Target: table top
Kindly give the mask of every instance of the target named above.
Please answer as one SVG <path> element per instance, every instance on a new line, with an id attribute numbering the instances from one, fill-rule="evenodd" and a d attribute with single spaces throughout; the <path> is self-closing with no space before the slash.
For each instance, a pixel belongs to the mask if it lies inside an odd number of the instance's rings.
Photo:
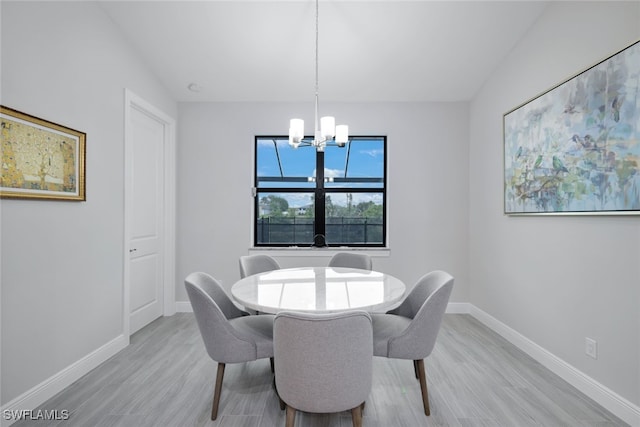
<path id="1" fill-rule="evenodd" d="M 238 281 L 232 286 L 231 294 L 237 302 L 247 308 L 273 314 L 285 310 L 312 312 L 336 312 L 357 309 L 375 313 L 383 313 L 398 306 L 402 300 L 406 288 L 404 283 L 393 276 L 381 272 L 347 268 L 325 267 L 302 267 L 298 268 L 281 269 L 249 276 Z"/>

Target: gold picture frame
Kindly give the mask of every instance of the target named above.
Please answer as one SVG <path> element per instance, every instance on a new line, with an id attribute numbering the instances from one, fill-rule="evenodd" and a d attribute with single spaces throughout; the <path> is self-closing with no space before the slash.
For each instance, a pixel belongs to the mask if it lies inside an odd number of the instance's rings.
<path id="1" fill-rule="evenodd" d="M 85 156 L 86 134 L 82 132 L 35 117 L 4 106 L 0 106 L 2 162 L 0 166 L 0 198 L 85 201 Z"/>

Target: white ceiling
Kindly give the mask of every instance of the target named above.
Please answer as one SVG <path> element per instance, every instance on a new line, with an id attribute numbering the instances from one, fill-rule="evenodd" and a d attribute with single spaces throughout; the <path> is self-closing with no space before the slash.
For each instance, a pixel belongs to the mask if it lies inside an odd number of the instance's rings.
<path id="1" fill-rule="evenodd" d="M 538 1 L 400 1 L 396 0 L 358 1 L 320 0 L 319 7 L 319 96 L 322 101 L 358 102 L 411 101 L 457 101 L 471 99 L 495 68 L 539 17 L 548 2 Z M 313 0 L 274 1 L 100 1 L 101 6 L 121 30 L 128 41 L 178 101 L 312 101 L 315 89 L 315 4 Z M 199 84 L 201 91 L 195 94 L 186 88 L 191 83 Z"/>

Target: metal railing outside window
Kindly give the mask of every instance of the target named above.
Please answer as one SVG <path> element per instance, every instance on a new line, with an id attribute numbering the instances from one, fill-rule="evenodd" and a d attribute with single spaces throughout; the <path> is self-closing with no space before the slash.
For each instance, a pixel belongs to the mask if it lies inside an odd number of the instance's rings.
<path id="1" fill-rule="evenodd" d="M 327 218 L 326 231 L 326 244 L 345 245 L 356 245 L 378 244 L 382 243 L 383 224 L 381 218 L 341 217 Z M 257 227 L 257 242 L 263 245 L 274 244 L 303 245 L 313 241 L 314 231 L 314 221 L 310 218 L 295 217 L 291 218 L 273 217 L 258 218 Z"/>

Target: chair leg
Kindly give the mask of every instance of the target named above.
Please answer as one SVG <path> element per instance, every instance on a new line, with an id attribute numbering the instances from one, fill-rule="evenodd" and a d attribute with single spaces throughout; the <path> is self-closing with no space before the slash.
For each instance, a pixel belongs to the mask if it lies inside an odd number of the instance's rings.
<path id="1" fill-rule="evenodd" d="M 211 420 L 216 420 L 217 416 L 223 379 L 225 367 L 225 363 L 218 363 L 214 395 L 213 400 L 211 416 Z"/>
<path id="2" fill-rule="evenodd" d="M 272 373 L 276 372 L 274 370 L 274 359 L 272 356 L 270 359 L 270 365 L 271 371 Z"/>
<path id="3" fill-rule="evenodd" d="M 362 405 L 359 405 L 351 410 L 352 416 L 352 421 L 353 427 L 362 427 Z"/>
<path id="4" fill-rule="evenodd" d="M 292 407 L 288 405 L 286 407 L 286 420 L 285 427 L 294 427 L 296 410 Z"/>
<path id="5" fill-rule="evenodd" d="M 414 368 L 415 377 L 419 380 L 419 375 L 417 361 L 414 360 L 413 362 Z"/>
<path id="6" fill-rule="evenodd" d="M 273 384 L 274 390 L 279 401 L 280 408 L 281 410 L 285 410 L 286 406 L 284 402 L 279 395 L 277 388 L 275 375 L 273 379 Z"/>
<path id="7" fill-rule="evenodd" d="M 420 384 L 421 388 L 422 396 L 425 415 L 430 416 L 430 409 L 429 405 L 428 392 L 426 380 L 426 376 L 424 364 L 424 360 L 422 358 L 421 360 L 413 361 L 416 363 L 418 370 Z"/>

